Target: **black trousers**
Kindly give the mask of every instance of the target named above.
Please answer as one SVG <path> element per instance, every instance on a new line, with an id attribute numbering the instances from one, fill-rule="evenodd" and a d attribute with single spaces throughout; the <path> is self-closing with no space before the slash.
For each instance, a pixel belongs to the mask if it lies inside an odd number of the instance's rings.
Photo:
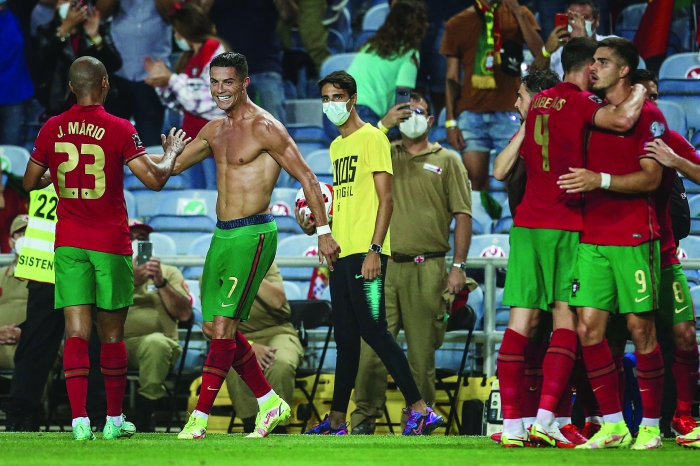
<path id="1" fill-rule="evenodd" d="M 360 360 L 361 338 L 376 352 L 406 399 L 409 406 L 421 399 L 422 397 L 412 376 L 406 355 L 387 329 L 384 295 L 384 283 L 388 258 L 381 255 L 382 274 L 370 282 L 365 281 L 361 275 L 362 265 L 366 254 L 354 254 L 335 261 L 330 277 L 330 288 L 333 313 L 334 337 L 337 349 L 335 384 L 331 411 L 346 413 L 357 374 Z"/>
<path id="2" fill-rule="evenodd" d="M 38 422 L 42 396 L 50 370 L 56 361 L 65 330 L 64 311 L 54 309 L 54 285 L 30 281 L 28 286 L 27 320 L 19 326 L 22 331 L 14 359 L 15 368 L 13 374 L 10 395 L 3 408 L 9 417 L 37 419 L 29 430 L 38 430 Z M 87 408 L 89 416 L 99 424 L 106 418 L 106 399 L 104 389 L 104 382 L 100 367 L 100 352 L 101 346 L 95 325 L 93 315 L 93 327 L 89 346 L 90 356 L 90 369 Z"/>

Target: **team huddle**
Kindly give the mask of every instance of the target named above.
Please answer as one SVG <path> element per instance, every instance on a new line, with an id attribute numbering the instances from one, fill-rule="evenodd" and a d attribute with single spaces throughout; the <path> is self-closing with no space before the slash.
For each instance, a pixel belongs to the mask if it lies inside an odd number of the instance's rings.
<path id="1" fill-rule="evenodd" d="M 658 94 L 653 73 L 637 69 L 640 57 L 631 41 L 611 37 L 600 42 L 579 36 L 567 42 L 562 54 L 563 82 L 551 71 L 535 71 L 523 79 L 516 105 L 524 123 L 495 163 L 494 176 L 505 178 L 522 164 L 527 177 L 524 196 L 514 213 L 514 222 L 510 234 L 511 247 L 503 303 L 511 307 L 511 315 L 498 356 L 498 369 L 504 422 L 500 442 L 504 448 L 537 445 L 585 449 L 610 448 L 654 449 L 662 446 L 659 424 L 665 366 L 656 337 L 656 326 L 671 330 L 675 345 L 673 372 L 677 388 L 677 405 L 671 426 L 680 445 L 700 448 L 700 431 L 690 411 L 698 381 L 698 348 L 695 338 L 695 318 L 687 281 L 675 253 L 680 237 L 674 237 L 670 210 L 671 198 L 677 179 L 678 158 L 695 167 L 700 163 L 694 148 L 679 134 L 669 130 L 664 116 L 654 103 Z M 621 395 L 624 391 L 622 364 L 627 339 L 634 343 L 643 414 L 635 439 L 623 419 Z M 571 403 L 574 390 L 587 418 L 582 432 L 571 423 Z M 541 366 L 541 386 L 533 374 Z M 551 329 L 542 312 L 551 312 Z M 692 170 L 678 169 L 693 180 Z"/>

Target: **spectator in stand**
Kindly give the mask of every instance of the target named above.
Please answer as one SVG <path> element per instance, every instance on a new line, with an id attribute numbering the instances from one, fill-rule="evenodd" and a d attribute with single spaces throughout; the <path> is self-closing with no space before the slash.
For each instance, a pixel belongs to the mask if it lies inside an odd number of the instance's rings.
<path id="1" fill-rule="evenodd" d="M 282 77 L 282 50 L 275 29 L 279 14 L 278 10 L 284 2 L 273 0 L 238 0 L 233 8 L 229 0 L 201 0 L 202 9 L 208 12 L 214 23 L 218 34 L 227 42 L 231 49 L 245 56 L 249 67 L 250 84 L 248 93 L 252 101 L 267 111 L 283 124 L 286 120 L 284 87 Z"/>
<path id="2" fill-rule="evenodd" d="M 301 362 L 304 352 L 295 329 L 290 322 L 291 310 L 284 291 L 282 276 L 277 265 L 273 263 L 262 282 L 252 307 L 249 320 L 240 323 L 239 330 L 247 338 L 264 373 L 276 393 L 291 406 L 294 392 L 296 370 Z M 229 371 L 226 381 L 228 392 L 237 416 L 243 420 L 245 432 L 253 432 L 258 411 L 257 403 L 250 389 L 235 371 Z M 271 432 L 286 434 L 286 426 L 290 421 L 284 421 Z"/>
<path id="3" fill-rule="evenodd" d="M 14 278 L 14 270 L 18 259 L 17 242 L 24 234 L 28 221 L 27 215 L 19 215 L 13 221 L 10 230 L 11 238 L 8 242 L 15 253 L 15 259 L 10 265 L 0 268 L 0 369 L 14 369 L 14 354 L 21 335 L 21 330 L 18 326 L 26 319 L 26 314 L 28 294 L 26 281 Z"/>
<path id="4" fill-rule="evenodd" d="M 317 76 L 323 63 L 331 54 L 327 44 L 328 30 L 324 25 L 327 2 L 326 0 L 279 0 L 280 20 L 278 24 L 277 31 L 283 48 L 286 52 L 292 49 L 292 28 L 295 24 L 298 29 L 303 47 L 315 64 Z"/>
<path id="5" fill-rule="evenodd" d="M 144 146 L 161 146 L 160 136 L 164 120 L 165 109 L 153 87 L 144 82 L 148 75 L 144 63 L 147 57 L 157 60 L 168 60 L 172 50 L 171 38 L 172 34 L 171 29 L 167 22 L 167 15 L 177 0 L 97 0 L 96 6 L 105 18 L 112 17 L 112 35 L 116 48 L 122 56 L 123 66 L 115 73 L 109 73 L 110 83 L 118 92 L 119 98 L 106 105 L 106 110 L 116 116 L 127 119 L 133 118 L 136 127 Z"/>
<path id="6" fill-rule="evenodd" d="M 38 27 L 50 23 L 54 17 L 56 8 L 57 0 L 40 0 L 33 9 L 31 13 L 30 24 L 30 34 L 33 38 L 36 35 Z"/>
<path id="7" fill-rule="evenodd" d="M 18 19 L 9 9 L 6 4 L 6 0 L 0 0 L 0 83 L 3 83 L 0 87 L 0 144 L 22 145 L 23 141 L 23 132 L 25 120 L 24 113 L 24 105 L 34 94 L 32 83 L 25 59 L 24 39 Z"/>
<path id="8" fill-rule="evenodd" d="M 542 53 L 538 55 L 535 61 L 533 62 L 532 67 L 541 69 L 550 68 L 556 72 L 562 80 L 563 78 L 563 70 L 561 58 L 563 46 L 571 37 L 579 37 L 584 36 L 591 37 L 599 41 L 613 36 L 604 36 L 596 33 L 600 23 L 600 15 L 599 10 L 596 4 L 593 0 L 572 0 L 569 4 L 566 11 L 569 18 L 569 27 L 560 26 L 553 29 L 542 49 Z"/>
<path id="9" fill-rule="evenodd" d="M 66 0 L 57 0 L 53 20 L 47 24 L 38 26 L 35 38 L 35 50 L 36 62 L 34 66 L 34 72 L 37 91 L 37 98 L 49 116 L 57 115 L 78 102 L 69 87 L 69 69 L 74 60 L 83 56 L 92 56 L 103 62 L 108 73 L 113 73 L 121 67 L 122 61 L 107 30 L 100 23 L 101 15 L 99 10 L 89 7 L 80 1 Z"/>
<path id="10" fill-rule="evenodd" d="M 419 65 L 420 47 L 428 25 L 427 9 L 422 1 L 408 0 L 397 0 L 390 10 L 383 25 L 377 31 L 361 48 L 354 59 L 348 71 L 355 78 L 358 85 L 357 94 L 357 111 L 361 120 L 379 127 L 387 134 L 388 130 L 379 120 L 386 115 L 390 109 L 394 110 L 395 99 L 397 88 L 409 92 L 415 87 Z M 411 115 L 407 109 L 404 103 L 402 110 L 404 119 Z M 338 134 L 338 130 L 333 128 L 332 135 Z M 330 122 L 323 121 L 328 126 Z"/>
<path id="11" fill-rule="evenodd" d="M 162 264 L 157 258 L 152 257 L 144 264 L 138 265 L 134 258 L 134 303 L 129 309 L 124 328 L 124 336 L 130 368 L 139 369 L 139 388 L 137 398 L 137 407 L 136 428 L 141 432 L 153 432 L 155 428 L 155 411 L 158 400 L 166 396 L 164 381 L 182 353 L 182 349 L 178 342 L 178 321 L 188 321 L 193 313 L 188 290 L 181 272 L 175 267 Z M 129 221 L 131 241 L 149 241 L 149 234 L 153 231 L 150 226 L 133 219 Z"/>
<path id="12" fill-rule="evenodd" d="M 209 85 L 209 70 L 212 59 L 216 56 L 229 50 L 228 46 L 216 35 L 216 31 L 207 14 L 195 3 L 174 4 L 169 17 L 174 31 L 175 41 L 184 52 L 175 67 L 175 73 L 171 72 L 164 61 L 146 58 L 145 65 L 148 74 L 145 83 L 155 87 L 162 102 L 170 108 L 183 112 L 182 128 L 187 134 L 196 135 L 210 120 L 226 115 L 217 105 L 212 97 Z M 216 189 L 216 166 L 212 155 L 182 174 L 189 177 L 189 186 L 194 189 Z"/>
<path id="13" fill-rule="evenodd" d="M 519 128 L 519 118 L 512 106 L 517 97 L 521 74 L 522 50 L 524 42 L 535 55 L 541 54 L 543 42 L 538 33 L 539 28 L 533 14 L 516 0 L 493 1 L 477 0 L 475 4 L 452 18 L 446 24 L 440 52 L 446 56 L 446 116 L 447 140 L 454 149 L 461 152 L 474 191 L 489 190 L 489 155 L 491 150 L 500 153 Z M 463 79 L 460 84 L 460 62 L 463 67 Z"/>

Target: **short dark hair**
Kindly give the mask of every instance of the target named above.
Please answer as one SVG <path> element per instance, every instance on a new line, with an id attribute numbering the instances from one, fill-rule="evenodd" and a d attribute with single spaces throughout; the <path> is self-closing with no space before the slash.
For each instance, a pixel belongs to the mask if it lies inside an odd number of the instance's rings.
<path id="1" fill-rule="evenodd" d="M 555 86 L 560 82 L 560 78 L 556 72 L 550 69 L 531 69 L 529 73 L 521 79 L 521 82 L 525 87 L 530 95 L 533 96 L 538 93 Z"/>
<path id="2" fill-rule="evenodd" d="M 637 69 L 639 64 L 639 54 L 635 45 L 629 39 L 618 37 L 611 37 L 603 40 L 598 43 L 598 48 L 604 47 L 612 49 L 615 56 L 621 66 L 629 66 L 629 72 L 628 77 L 631 77 Z"/>
<path id="3" fill-rule="evenodd" d="M 410 99 L 418 101 L 422 100 L 426 102 L 427 106 L 427 116 L 432 116 L 431 106 L 431 102 L 430 101 L 427 97 L 420 93 L 413 90 L 410 94 Z"/>
<path id="4" fill-rule="evenodd" d="M 248 76 L 248 64 L 245 56 L 239 53 L 231 52 L 226 52 L 216 56 L 212 61 L 210 67 L 235 68 L 239 78 L 244 79 Z"/>
<path id="5" fill-rule="evenodd" d="M 567 42 L 562 51 L 561 57 L 562 67 L 565 75 L 574 72 L 579 71 L 587 65 L 593 63 L 595 53 L 598 47 L 598 43 L 595 39 L 588 37 L 573 37 Z"/>
<path id="6" fill-rule="evenodd" d="M 354 96 L 357 92 L 357 85 L 355 80 L 348 72 L 341 70 L 337 70 L 322 78 L 318 83 L 319 90 L 321 91 L 324 86 L 328 84 L 332 84 L 336 88 L 344 90 L 348 92 L 349 96 Z"/>
<path id="7" fill-rule="evenodd" d="M 594 18 L 598 18 L 599 16 L 599 10 L 596 4 L 593 0 L 572 0 L 569 4 L 569 6 L 574 5 L 586 6 L 590 6 L 592 10 L 592 13 Z"/>
<path id="8" fill-rule="evenodd" d="M 632 75 L 632 84 L 636 84 L 645 81 L 650 81 L 654 83 L 654 84 L 658 86 L 658 78 L 655 73 L 649 70 L 645 69 L 637 69 Z"/>

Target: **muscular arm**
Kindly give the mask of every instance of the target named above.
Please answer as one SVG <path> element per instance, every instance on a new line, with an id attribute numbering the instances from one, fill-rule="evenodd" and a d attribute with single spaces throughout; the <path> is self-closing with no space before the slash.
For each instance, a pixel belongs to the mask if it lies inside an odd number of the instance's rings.
<path id="1" fill-rule="evenodd" d="M 505 0 L 505 2 L 516 19 L 521 30 L 525 41 L 527 45 L 535 58 L 542 54 L 541 50 L 544 43 L 536 29 L 530 21 L 528 16 L 523 8 L 519 5 L 517 0 Z"/>
<path id="2" fill-rule="evenodd" d="M 684 176 L 694 182 L 700 184 L 700 165 L 694 163 L 680 156 L 661 139 L 657 139 L 647 144 L 645 148 L 649 156 L 653 158 L 658 162 L 667 167 L 673 168 L 679 172 Z"/>
<path id="3" fill-rule="evenodd" d="M 172 170 L 172 174 L 178 175 L 187 169 L 207 158 L 212 152 L 208 142 L 203 134 L 204 128 L 197 136 L 197 137 L 186 146 L 182 154 L 176 160 Z"/>
<path id="4" fill-rule="evenodd" d="M 148 156 L 142 156 L 132 160 L 127 164 L 134 175 L 148 188 L 155 191 L 160 191 L 168 180 L 172 172 L 177 158 L 182 152 L 189 140 L 184 138 L 185 134 L 179 129 L 176 134 L 173 127 L 170 132 L 167 138 L 163 135 L 161 135 L 165 152 L 162 158 L 156 162 L 155 159 Z"/>
<path id="5" fill-rule="evenodd" d="M 620 193 L 628 194 L 647 193 L 655 191 L 659 187 L 662 177 L 663 171 L 663 167 L 653 159 L 646 158 L 639 161 L 642 170 L 636 172 L 623 175 L 612 175 L 609 190 Z M 569 193 L 578 193 L 591 191 L 601 187 L 601 174 L 585 169 L 578 168 L 576 169 L 569 169 L 573 172 L 566 175 L 562 175 L 558 184 Z"/>
<path id="6" fill-rule="evenodd" d="M 510 174 L 518 158 L 520 149 L 525 135 L 525 123 L 523 123 L 516 134 L 505 148 L 498 155 L 494 161 L 493 172 L 493 176 L 497 179 L 501 181 L 505 180 Z"/>
<path id="7" fill-rule="evenodd" d="M 595 114 L 594 119 L 595 126 L 601 128 L 619 132 L 624 132 L 628 131 L 635 125 L 639 118 L 644 103 L 646 99 L 646 89 L 642 86 L 638 84 L 633 86 L 631 95 L 622 103 L 616 107 L 612 105 L 608 105 L 599 109 Z"/>
<path id="8" fill-rule="evenodd" d="M 281 310 L 286 301 L 286 297 L 282 283 L 273 283 L 266 279 L 263 279 L 259 288 L 257 296 L 261 299 L 266 306 L 277 312 Z"/>
<path id="9" fill-rule="evenodd" d="M 375 172 L 373 175 L 375 188 L 378 194 L 379 202 L 374 232 L 372 238 L 372 243 L 375 244 L 383 245 L 390 223 L 391 218 L 393 211 L 392 184 L 392 175 L 386 172 Z"/>

